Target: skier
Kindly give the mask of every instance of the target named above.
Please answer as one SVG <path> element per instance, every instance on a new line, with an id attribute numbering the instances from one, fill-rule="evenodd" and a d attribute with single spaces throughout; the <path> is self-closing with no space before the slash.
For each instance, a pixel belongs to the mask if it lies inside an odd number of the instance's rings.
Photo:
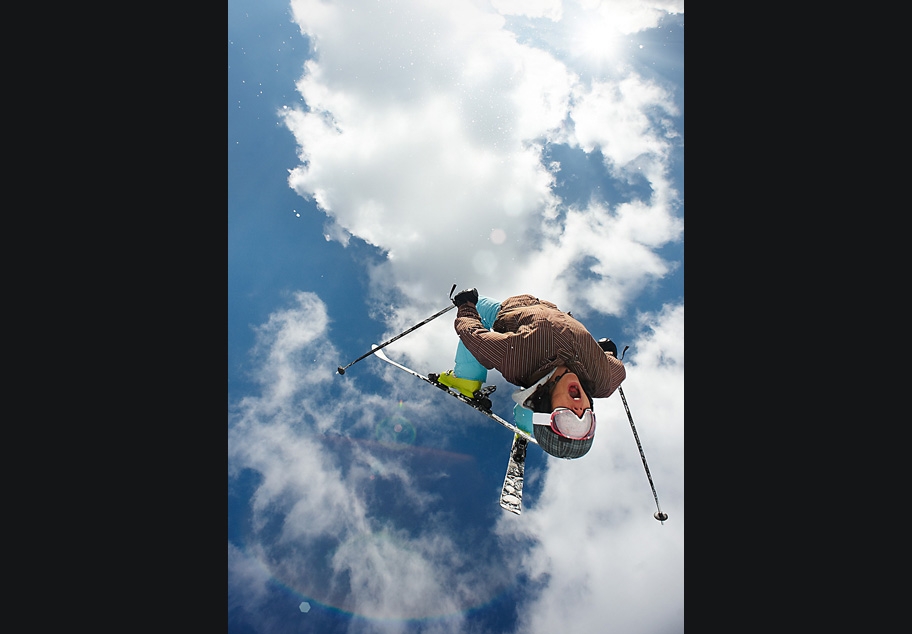
<path id="1" fill-rule="evenodd" d="M 616 346 L 608 339 L 596 341 L 581 323 L 552 303 L 527 294 L 510 297 L 501 302 L 479 295 L 476 288 L 459 292 L 453 299 L 458 311 L 454 326 L 459 338 L 453 369 L 439 375 L 438 381 L 472 398 L 486 380 L 488 369 L 497 369 L 507 381 L 522 388 L 513 393 L 516 426 L 533 436 L 545 452 L 560 458 L 572 459 L 585 455 L 591 447 L 596 427 L 592 399 L 609 397 L 626 377 L 626 370 L 617 356 Z"/>

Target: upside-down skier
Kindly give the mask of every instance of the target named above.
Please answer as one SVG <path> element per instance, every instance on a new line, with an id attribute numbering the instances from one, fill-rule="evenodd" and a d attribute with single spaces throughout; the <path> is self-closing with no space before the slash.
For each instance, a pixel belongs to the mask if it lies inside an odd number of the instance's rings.
<path id="1" fill-rule="evenodd" d="M 439 375 L 436 380 L 471 398 L 487 379 L 488 370 L 497 369 L 508 382 L 521 388 L 513 395 L 516 426 L 534 437 L 543 450 L 556 457 L 570 459 L 582 457 L 590 450 L 595 433 L 596 423 L 592 398 L 606 398 L 616 391 L 627 375 L 624 365 L 617 357 L 617 347 L 608 339 L 596 340 L 581 323 L 552 303 L 527 294 L 509 297 L 501 302 L 479 295 L 476 288 L 459 292 L 452 300 L 458 310 L 454 325 L 459 338 L 453 369 Z"/>

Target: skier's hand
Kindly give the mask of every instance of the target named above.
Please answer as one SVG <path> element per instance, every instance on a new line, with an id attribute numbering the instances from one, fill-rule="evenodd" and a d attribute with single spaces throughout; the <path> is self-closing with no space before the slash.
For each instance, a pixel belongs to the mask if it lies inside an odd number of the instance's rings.
<path id="1" fill-rule="evenodd" d="M 452 300 L 454 305 L 458 307 L 466 303 L 478 304 L 477 303 L 479 297 L 477 289 L 473 288 L 472 289 L 464 290 L 457 294 Z"/>
<path id="2" fill-rule="evenodd" d="M 617 348 L 615 344 L 609 338 L 603 338 L 597 341 L 598 345 L 602 348 L 602 350 L 610 354 L 616 358 L 617 356 Z"/>

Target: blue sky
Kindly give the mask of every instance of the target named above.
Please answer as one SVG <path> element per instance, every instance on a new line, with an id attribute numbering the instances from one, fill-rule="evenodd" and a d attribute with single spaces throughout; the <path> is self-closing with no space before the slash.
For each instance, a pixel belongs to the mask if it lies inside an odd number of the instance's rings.
<path id="1" fill-rule="evenodd" d="M 425 633 L 577 632 L 674 633 L 684 629 L 684 340 L 684 34 L 683 1 L 427 0 L 318 1 L 228 0 L 228 632 Z M 656 507 L 620 397 L 596 400 L 599 428 L 594 448 L 581 460 L 560 461 L 529 447 L 523 515 L 506 514 L 497 504 L 511 440 L 509 432 L 425 384 L 369 356 L 340 376 L 334 370 L 446 306 L 452 283 L 498 298 L 529 292 L 572 312 L 594 334 L 628 346 L 624 388 L 667 520 L 663 526 L 651 516 Z M 424 373 L 450 369 L 457 341 L 450 312 L 386 348 L 389 356 Z M 512 387 L 492 370 L 494 411 L 510 419 Z"/>

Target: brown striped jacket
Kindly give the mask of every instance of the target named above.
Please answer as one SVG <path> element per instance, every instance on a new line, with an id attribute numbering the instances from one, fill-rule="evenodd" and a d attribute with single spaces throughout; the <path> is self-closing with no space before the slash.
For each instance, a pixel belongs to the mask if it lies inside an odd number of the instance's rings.
<path id="1" fill-rule="evenodd" d="M 455 330 L 466 347 L 486 369 L 497 369 L 509 383 L 527 388 L 556 366 L 565 365 L 579 377 L 590 397 L 605 398 L 611 395 L 626 377 L 626 371 L 621 361 L 603 351 L 585 327 L 570 315 L 559 310 L 555 304 L 527 294 L 507 298 L 502 303 L 492 330 L 484 328 L 474 304 L 464 304 L 459 307 L 455 323 Z"/>

